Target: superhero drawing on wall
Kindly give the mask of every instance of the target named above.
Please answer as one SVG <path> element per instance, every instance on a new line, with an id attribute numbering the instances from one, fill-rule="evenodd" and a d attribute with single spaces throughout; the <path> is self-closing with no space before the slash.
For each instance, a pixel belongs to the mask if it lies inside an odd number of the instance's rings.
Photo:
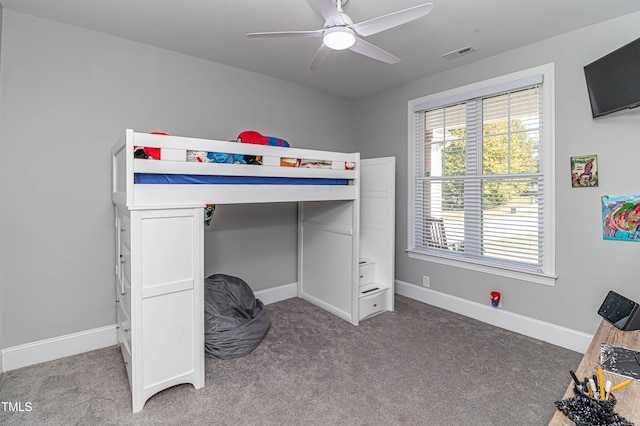
<path id="1" fill-rule="evenodd" d="M 589 155 L 587 156 L 581 156 L 571 157 L 572 187 L 598 187 L 598 176 L 597 155 Z"/>

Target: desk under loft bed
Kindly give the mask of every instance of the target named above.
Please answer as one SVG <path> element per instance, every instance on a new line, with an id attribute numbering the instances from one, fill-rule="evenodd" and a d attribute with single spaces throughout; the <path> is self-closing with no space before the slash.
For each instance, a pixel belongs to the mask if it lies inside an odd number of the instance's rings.
<path id="1" fill-rule="evenodd" d="M 196 389 L 204 386 L 204 236 L 204 206 L 209 205 L 284 202 L 298 202 L 298 259 L 297 292 L 298 296 L 355 325 L 361 320 L 393 308 L 393 192 L 395 159 L 371 159 L 372 190 L 365 192 L 365 199 L 377 211 L 362 231 L 371 235 L 369 249 L 361 250 L 360 195 L 361 162 L 359 153 L 343 153 L 247 144 L 143 133 L 126 130 L 125 135 L 112 147 L 112 200 L 115 206 L 117 314 L 118 338 L 131 387 L 133 412 L 140 411 L 148 398 L 160 391 L 180 383 L 192 383 Z M 190 152 L 208 152 L 261 156 L 263 165 L 193 162 L 185 161 Z M 134 151 L 139 147 L 152 147 L 161 149 L 161 160 L 135 158 Z M 292 161 L 296 164 L 307 163 L 313 167 L 284 167 Z M 369 251 L 370 257 L 386 259 L 360 259 L 361 253 Z M 379 176 L 381 169 L 390 174 Z"/>

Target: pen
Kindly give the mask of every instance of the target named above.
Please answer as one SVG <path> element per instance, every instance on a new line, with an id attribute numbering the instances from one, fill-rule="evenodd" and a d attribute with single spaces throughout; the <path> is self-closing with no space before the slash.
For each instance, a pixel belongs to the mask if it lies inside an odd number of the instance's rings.
<path id="1" fill-rule="evenodd" d="M 604 386 L 605 388 L 605 383 L 603 379 L 603 373 L 601 365 L 598 365 L 599 388 L 600 394 L 600 398 L 601 400 L 605 400 L 605 391 Z"/>
<path id="2" fill-rule="evenodd" d="M 625 381 L 616 385 L 611 388 L 610 392 L 614 392 L 619 389 L 629 384 L 634 380 L 631 379 L 629 379 Z"/>

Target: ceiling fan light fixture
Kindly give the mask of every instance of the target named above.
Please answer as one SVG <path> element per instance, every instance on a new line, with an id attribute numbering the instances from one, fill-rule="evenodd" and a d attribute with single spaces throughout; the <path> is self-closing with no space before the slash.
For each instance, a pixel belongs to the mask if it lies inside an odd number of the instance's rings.
<path id="1" fill-rule="evenodd" d="M 315 3 L 325 21 L 322 29 L 307 31 L 286 31 L 251 33 L 246 35 L 251 38 L 258 37 L 268 38 L 273 37 L 321 37 L 323 42 L 316 52 L 310 65 L 310 70 L 316 70 L 333 50 L 342 50 L 349 49 L 358 54 L 389 64 L 397 64 L 401 59 L 366 41 L 363 37 L 379 33 L 415 20 L 429 13 L 433 7 L 433 3 L 426 3 L 356 23 L 343 11 L 343 6 L 350 0 L 307 0 L 308 2 Z"/>
<path id="2" fill-rule="evenodd" d="M 333 27 L 325 30 L 323 37 L 323 43 L 331 49 L 336 50 L 342 50 L 347 49 L 351 47 L 355 44 L 356 40 L 355 33 L 351 28 L 345 27 Z"/>

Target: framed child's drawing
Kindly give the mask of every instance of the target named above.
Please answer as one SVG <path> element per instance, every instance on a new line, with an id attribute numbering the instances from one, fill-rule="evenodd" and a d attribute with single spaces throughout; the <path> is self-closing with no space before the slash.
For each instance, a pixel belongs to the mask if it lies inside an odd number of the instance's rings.
<path id="1" fill-rule="evenodd" d="M 571 157 L 571 175 L 572 187 L 598 187 L 598 174 L 597 155 L 589 155 L 587 156 L 579 156 Z"/>

